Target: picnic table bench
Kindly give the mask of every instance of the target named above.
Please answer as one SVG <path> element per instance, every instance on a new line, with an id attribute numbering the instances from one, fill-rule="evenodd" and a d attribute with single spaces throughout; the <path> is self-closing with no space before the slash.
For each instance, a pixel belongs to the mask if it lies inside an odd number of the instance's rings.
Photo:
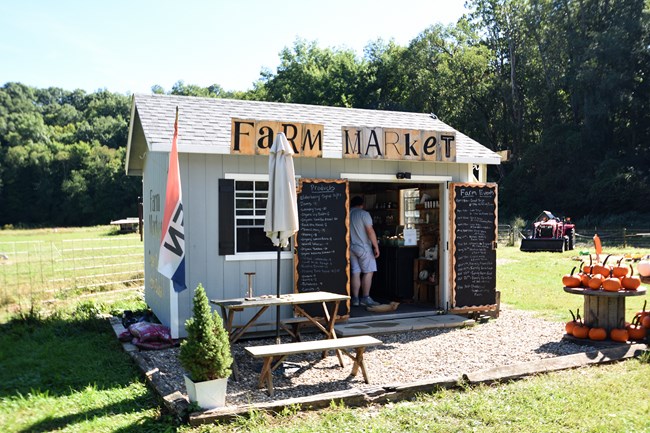
<path id="1" fill-rule="evenodd" d="M 300 340 L 299 329 L 300 323 L 306 321 L 315 326 L 329 339 L 336 339 L 334 328 L 337 317 L 340 302 L 349 300 L 350 296 L 322 291 L 285 294 L 278 296 L 260 296 L 252 299 L 240 298 L 231 299 L 211 300 L 210 302 L 220 307 L 224 325 L 229 334 L 230 343 L 236 343 L 249 328 L 253 326 L 264 312 L 271 306 L 292 306 L 302 317 L 291 319 L 286 319 L 284 324 L 279 324 L 296 340 Z M 242 326 L 234 325 L 234 319 L 235 313 L 240 313 L 248 309 L 257 309 L 255 315 Z M 324 318 L 315 317 L 311 315 L 300 306 L 304 304 L 321 304 L 323 311 Z M 234 379 L 238 380 L 239 374 L 236 361 L 232 366 Z M 330 314 L 326 303 L 333 303 L 333 310 Z M 339 351 L 336 352 L 342 366 L 343 361 Z M 290 330 L 288 326 L 296 326 L 295 330 Z"/>
<path id="2" fill-rule="evenodd" d="M 335 350 L 344 353 L 354 361 L 352 369 L 351 376 L 356 376 L 360 368 L 365 382 L 369 384 L 369 380 L 365 365 L 363 361 L 363 357 L 366 347 L 383 344 L 381 341 L 371 336 L 364 335 L 360 336 L 302 342 L 297 342 L 246 347 L 245 350 L 252 356 L 256 358 L 265 358 L 258 383 L 258 388 L 262 388 L 266 382 L 268 395 L 273 396 L 273 391 L 272 372 L 280 366 L 285 358 L 290 355 L 313 352 L 324 352 L 328 350 Z M 348 349 L 355 349 L 355 354 L 348 352 Z"/>
<path id="3" fill-rule="evenodd" d="M 283 319 L 282 319 L 280 324 L 282 328 L 286 332 L 291 336 L 294 342 L 299 342 L 303 340 L 300 333 L 302 327 L 309 326 L 315 326 L 314 322 L 320 323 L 322 327 L 317 327 L 322 331 L 323 327 L 328 326 L 328 319 L 324 317 L 320 318 L 312 318 L 312 319 L 302 316 L 299 316 Z"/>

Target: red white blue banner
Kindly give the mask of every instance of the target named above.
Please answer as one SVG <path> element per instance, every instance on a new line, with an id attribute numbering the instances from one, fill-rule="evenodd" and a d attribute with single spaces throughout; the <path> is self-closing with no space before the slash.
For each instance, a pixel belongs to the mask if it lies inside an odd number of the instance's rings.
<path id="1" fill-rule="evenodd" d="M 158 271 L 163 275 L 172 280 L 175 292 L 179 292 L 186 289 L 185 278 L 185 252 L 182 196 L 177 148 L 178 128 L 178 109 L 177 109 L 171 153 L 170 153 L 166 193 L 158 267 Z"/>

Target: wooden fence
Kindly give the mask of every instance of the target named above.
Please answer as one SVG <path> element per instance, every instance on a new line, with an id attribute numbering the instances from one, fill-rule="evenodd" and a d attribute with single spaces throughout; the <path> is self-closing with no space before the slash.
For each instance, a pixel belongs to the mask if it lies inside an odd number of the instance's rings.
<path id="1" fill-rule="evenodd" d="M 593 246 L 593 238 L 596 233 L 599 237 L 603 247 L 614 247 L 629 248 L 650 249 L 650 228 L 613 228 L 606 229 L 594 227 L 592 228 L 581 229 L 576 232 L 576 244 L 578 247 L 582 246 Z M 498 226 L 498 243 L 505 245 L 519 245 L 519 241 L 522 237 L 531 235 L 527 230 L 522 231 L 509 225 L 502 224 Z"/>
<path id="2" fill-rule="evenodd" d="M 0 242 L 0 307 L 8 310 L 14 306 L 37 302 L 51 302 L 100 293 L 112 293 L 128 289 L 142 289 L 144 282 L 144 254 L 143 245 L 138 237 L 126 236 L 116 236 L 103 238 L 54 241 Z M 634 228 L 604 229 L 596 228 L 582 229 L 577 232 L 576 243 L 577 248 L 593 247 L 593 237 L 597 232 L 604 247 L 616 247 L 650 249 L 650 228 Z M 523 234 L 509 225 L 499 225 L 498 234 L 498 242 L 503 245 L 518 245 Z"/>

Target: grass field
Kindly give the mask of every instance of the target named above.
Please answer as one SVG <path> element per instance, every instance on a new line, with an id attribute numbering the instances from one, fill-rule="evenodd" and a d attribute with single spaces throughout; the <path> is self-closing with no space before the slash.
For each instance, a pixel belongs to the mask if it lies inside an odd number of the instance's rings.
<path id="1" fill-rule="evenodd" d="M 129 358 L 122 350 L 107 322 L 96 317 L 97 313 L 121 314 L 124 309 L 141 309 L 146 307 L 138 293 L 127 293 L 122 299 L 88 298 L 60 305 L 52 312 L 35 308 L 21 311 L 10 320 L 0 320 L 0 429 L 4 432 L 232 432 L 252 431 L 314 432 L 347 431 L 372 432 L 522 432 L 650 432 L 650 362 L 647 357 L 604 366 L 584 368 L 528 378 L 519 382 L 489 387 L 485 386 L 426 394 L 410 401 L 355 409 L 333 404 L 329 409 L 316 412 L 289 409 L 276 416 L 254 413 L 231 424 L 192 428 L 166 413 Z M 566 321 L 569 309 L 583 305 L 581 297 L 564 293 L 561 287 L 561 276 L 578 263 L 572 259 L 573 253 L 521 253 L 515 248 L 498 248 L 497 284 L 502 302 L 516 308 L 529 310 L 552 320 Z M 632 298 L 628 304 L 629 312 L 640 309 L 643 299 Z"/>
<path id="2" fill-rule="evenodd" d="M 75 229 L 0 230 L 0 307 L 4 307 L 5 314 L 28 309 L 35 303 L 40 309 L 49 304 L 56 304 L 80 297 L 100 293 L 109 293 L 143 286 L 143 245 L 137 233 L 119 234 L 115 228 L 110 226 Z"/>
<path id="3" fill-rule="evenodd" d="M 570 318 L 569 309 L 574 310 L 583 308 L 583 297 L 564 292 L 561 280 L 563 275 L 570 273 L 574 266 L 578 266 L 584 257 L 577 254 L 575 250 L 562 253 L 539 252 L 533 253 L 523 253 L 514 247 L 499 247 L 497 251 L 498 262 L 497 273 L 497 288 L 501 293 L 501 300 L 514 308 L 536 312 L 539 316 L 552 320 L 566 321 Z M 627 317 L 631 318 L 634 313 L 642 308 L 647 296 L 627 297 L 626 304 Z M 603 255 L 621 256 L 626 253 L 633 254 L 649 254 L 650 250 L 608 248 Z"/>
<path id="4" fill-rule="evenodd" d="M 26 230 L 0 230 L 0 242 L 12 242 L 39 241 L 56 241 L 80 239 L 106 237 L 118 236 L 116 227 L 110 226 L 94 226 L 90 227 L 60 228 L 24 229 Z M 127 236 L 139 236 L 134 233 Z"/>

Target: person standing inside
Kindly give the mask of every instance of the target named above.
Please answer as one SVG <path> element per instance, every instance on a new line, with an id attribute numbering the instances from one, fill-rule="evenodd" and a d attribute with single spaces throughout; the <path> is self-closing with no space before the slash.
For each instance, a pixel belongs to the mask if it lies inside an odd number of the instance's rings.
<path id="1" fill-rule="evenodd" d="M 377 238 L 373 227 L 371 215 L 363 209 L 364 205 L 364 199 L 360 196 L 354 196 L 350 203 L 350 250 L 351 276 L 352 306 L 370 306 L 379 305 L 379 303 L 374 301 L 370 296 L 370 292 L 373 275 L 377 270 L 376 258 L 380 255 Z"/>

